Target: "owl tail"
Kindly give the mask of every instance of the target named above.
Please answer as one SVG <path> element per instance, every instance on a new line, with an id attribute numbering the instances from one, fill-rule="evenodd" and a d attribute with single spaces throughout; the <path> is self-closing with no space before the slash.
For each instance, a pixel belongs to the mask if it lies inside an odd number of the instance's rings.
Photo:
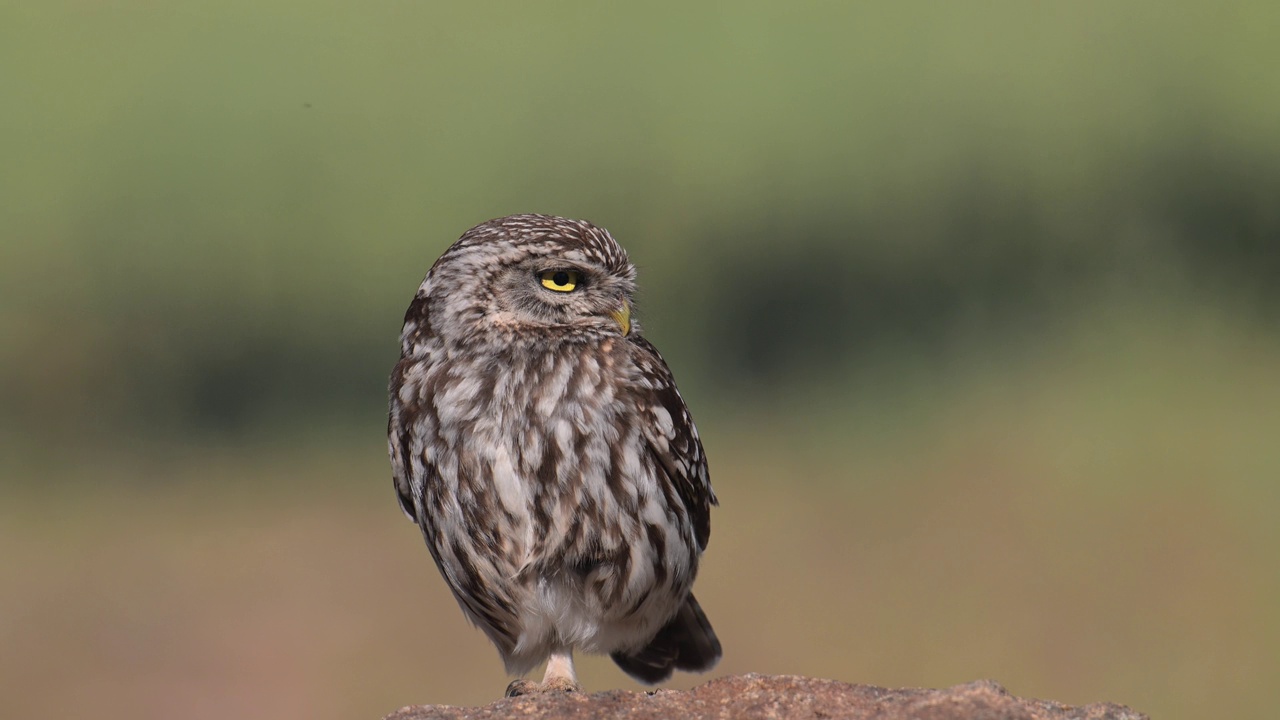
<path id="1" fill-rule="evenodd" d="M 670 678 L 675 669 L 698 672 L 710 670 L 720 659 L 722 652 L 720 643 L 706 616 L 691 593 L 674 617 L 662 627 L 648 645 L 633 653 L 614 652 L 610 656 L 618 666 L 629 675 L 645 684 L 657 684 Z"/>

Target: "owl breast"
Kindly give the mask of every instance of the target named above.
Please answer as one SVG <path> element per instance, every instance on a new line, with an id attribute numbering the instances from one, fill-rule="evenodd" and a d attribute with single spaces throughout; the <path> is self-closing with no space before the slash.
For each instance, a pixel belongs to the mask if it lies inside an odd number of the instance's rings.
<path id="1" fill-rule="evenodd" d="M 408 434 L 415 446 L 408 452 L 414 496 L 422 499 L 417 512 L 433 555 L 464 611 L 493 638 L 513 671 L 522 672 L 526 657 L 536 663 L 548 645 L 572 644 L 590 652 L 608 652 L 644 644 L 684 601 L 696 572 L 698 549 L 686 509 L 665 485 L 647 426 L 666 411 L 647 405 L 644 381 L 631 356 L 637 349 L 626 340 L 548 343 L 544 340 L 527 346 L 510 345 L 490 353 L 447 357 L 433 352 L 405 367 L 398 394 L 402 403 L 417 405 Z"/>

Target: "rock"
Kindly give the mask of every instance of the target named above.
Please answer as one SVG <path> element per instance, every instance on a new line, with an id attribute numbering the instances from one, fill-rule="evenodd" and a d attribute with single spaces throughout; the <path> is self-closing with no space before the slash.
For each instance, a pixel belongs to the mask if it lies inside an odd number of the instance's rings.
<path id="1" fill-rule="evenodd" d="M 500 718 L 560 719 L 621 718 L 637 720 L 679 718 L 698 719 L 723 718 L 893 720 L 1149 720 L 1146 715 L 1116 704 L 1104 703 L 1073 707 L 1053 702 L 1014 697 L 994 681 L 982 680 L 945 689 L 891 689 L 796 676 L 770 676 L 751 674 L 716 679 L 687 691 L 661 690 L 650 692 L 612 691 L 589 694 L 552 693 L 499 700 L 483 707 L 409 706 L 389 715 L 385 720 L 496 720 Z"/>

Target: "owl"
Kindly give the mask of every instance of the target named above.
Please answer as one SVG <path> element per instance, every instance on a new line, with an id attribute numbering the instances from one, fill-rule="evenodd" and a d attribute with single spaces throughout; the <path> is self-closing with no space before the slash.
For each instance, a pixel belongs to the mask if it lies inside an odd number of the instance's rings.
<path id="1" fill-rule="evenodd" d="M 468 230 L 432 265 L 405 314 L 400 357 L 390 378 L 389 453 L 400 507 L 421 530 L 433 559 L 464 613 L 496 646 L 510 675 L 524 676 L 546 661 L 542 683 L 518 679 L 507 687 L 508 696 L 553 690 L 578 690 L 572 652 L 607 654 L 629 675 L 649 685 L 667 680 L 675 670 L 707 671 L 721 658 L 721 645 L 691 589 L 710 533 L 709 511 L 716 503 L 700 438 L 666 363 L 632 316 L 637 271 L 610 233 L 585 221 L 530 214 L 493 219 Z"/>

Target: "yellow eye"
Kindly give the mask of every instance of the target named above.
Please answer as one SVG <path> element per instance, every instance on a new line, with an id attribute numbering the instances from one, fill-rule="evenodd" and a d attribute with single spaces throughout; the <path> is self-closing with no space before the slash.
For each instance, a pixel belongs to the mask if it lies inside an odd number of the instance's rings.
<path id="1" fill-rule="evenodd" d="M 559 292 L 570 292 L 574 290 L 578 287 L 580 280 L 580 275 L 577 271 L 569 270 L 548 270 L 538 273 L 542 286 L 551 290 Z"/>

